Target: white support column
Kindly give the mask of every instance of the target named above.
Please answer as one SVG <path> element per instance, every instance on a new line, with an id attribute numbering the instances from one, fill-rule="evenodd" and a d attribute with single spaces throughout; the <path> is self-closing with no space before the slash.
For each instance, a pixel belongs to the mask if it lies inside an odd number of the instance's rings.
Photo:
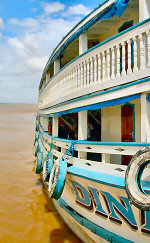
<path id="1" fill-rule="evenodd" d="M 150 102 L 147 101 L 147 94 L 143 93 L 141 96 L 141 142 L 150 142 Z"/>
<path id="2" fill-rule="evenodd" d="M 103 152 L 102 157 L 102 163 L 110 163 L 110 154 L 104 154 Z"/>
<path id="3" fill-rule="evenodd" d="M 86 33 L 85 32 L 79 36 L 79 55 L 80 55 L 86 51 L 88 50 L 88 38 Z"/>
<path id="4" fill-rule="evenodd" d="M 41 117 L 40 120 L 42 127 L 44 130 L 45 131 L 47 132 L 48 130 L 49 121 L 49 117 Z M 42 119 L 41 120 L 41 118 L 42 118 Z"/>
<path id="5" fill-rule="evenodd" d="M 58 137 L 58 117 L 53 117 L 52 124 L 52 136 L 57 137 Z"/>
<path id="6" fill-rule="evenodd" d="M 78 140 L 86 140 L 87 138 L 87 111 L 82 111 L 78 112 Z M 79 151 L 78 154 L 78 158 L 86 159 L 87 157 L 87 153 L 85 152 Z"/>
<path id="7" fill-rule="evenodd" d="M 60 69 L 60 59 L 56 59 L 54 62 L 54 75 L 57 74 Z"/>
<path id="8" fill-rule="evenodd" d="M 46 74 L 46 85 L 49 81 L 50 77 L 50 72 L 49 70 Z"/>
<path id="9" fill-rule="evenodd" d="M 148 0 L 139 0 L 139 22 L 140 22 L 148 18 L 150 18 L 150 1 Z"/>

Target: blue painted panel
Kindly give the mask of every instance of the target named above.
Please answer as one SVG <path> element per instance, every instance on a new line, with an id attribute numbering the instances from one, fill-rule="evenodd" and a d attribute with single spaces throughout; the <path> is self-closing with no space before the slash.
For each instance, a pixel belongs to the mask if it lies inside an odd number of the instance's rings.
<path id="1" fill-rule="evenodd" d="M 95 104 L 86 106 L 78 107 L 73 109 L 67 110 L 61 112 L 53 113 L 50 114 L 51 117 L 55 117 L 60 116 L 66 114 L 72 113 L 76 113 L 83 110 L 94 110 L 101 109 L 101 108 L 114 106 L 126 103 L 132 100 L 134 100 L 141 97 L 141 94 L 137 94 L 129 96 L 128 96 L 121 98 L 111 100 Z"/>

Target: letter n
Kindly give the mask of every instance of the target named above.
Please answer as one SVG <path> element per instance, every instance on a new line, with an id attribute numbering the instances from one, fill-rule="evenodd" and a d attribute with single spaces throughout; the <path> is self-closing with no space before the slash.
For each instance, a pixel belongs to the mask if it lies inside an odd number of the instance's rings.
<path id="1" fill-rule="evenodd" d="M 120 196 L 121 197 L 119 197 L 122 203 L 122 204 L 115 199 L 112 195 L 107 192 L 101 191 L 102 194 L 105 200 L 107 206 L 110 213 L 110 214 L 109 218 L 119 223 L 122 223 L 121 219 L 116 215 L 115 210 L 119 213 L 130 226 L 135 229 L 138 229 L 137 224 L 135 220 L 135 218 L 128 198 Z"/>

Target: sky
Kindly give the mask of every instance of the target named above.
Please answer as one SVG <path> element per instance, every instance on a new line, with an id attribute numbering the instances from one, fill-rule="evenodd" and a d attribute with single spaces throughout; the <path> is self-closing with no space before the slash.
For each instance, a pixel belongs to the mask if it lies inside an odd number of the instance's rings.
<path id="1" fill-rule="evenodd" d="M 42 73 L 47 61 L 53 50 L 59 42 L 75 24 L 96 7 L 104 0 L 76 0 L 72 1 L 62 0 L 58 1 L 42 0 L 0 0 L 0 102 L 15 103 L 37 103 L 38 99 L 38 88 Z"/>

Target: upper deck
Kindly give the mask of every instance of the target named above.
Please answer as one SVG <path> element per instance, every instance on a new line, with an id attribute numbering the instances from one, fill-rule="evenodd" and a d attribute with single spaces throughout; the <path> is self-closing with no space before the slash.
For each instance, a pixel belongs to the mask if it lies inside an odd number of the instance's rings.
<path id="1" fill-rule="evenodd" d="M 116 87 L 122 87 L 127 84 L 132 86 L 134 81 L 146 79 L 149 83 L 150 69 L 150 21 L 149 17 L 150 13 L 150 5 L 148 1 L 134 0 L 127 1 L 119 0 L 110 0 L 105 2 L 87 16 L 69 32 L 54 50 L 43 72 L 40 85 L 39 98 L 39 107 L 41 113 L 57 112 L 68 109 L 67 103 L 72 103 L 70 108 L 75 108 L 77 104 L 74 101 L 78 102 L 80 98 L 90 98 L 89 94 L 96 94 L 98 97 L 98 91 L 101 95 L 101 101 L 105 101 L 110 99 L 110 97 L 104 99 L 102 96 L 103 91 L 113 90 Z M 134 88 L 130 94 L 132 94 L 149 91 L 149 88 L 143 84 L 136 91 Z M 89 104 L 96 102 L 98 100 L 90 99 L 91 100 L 86 102 Z M 123 91 L 119 94 L 118 98 L 124 96 Z"/>

